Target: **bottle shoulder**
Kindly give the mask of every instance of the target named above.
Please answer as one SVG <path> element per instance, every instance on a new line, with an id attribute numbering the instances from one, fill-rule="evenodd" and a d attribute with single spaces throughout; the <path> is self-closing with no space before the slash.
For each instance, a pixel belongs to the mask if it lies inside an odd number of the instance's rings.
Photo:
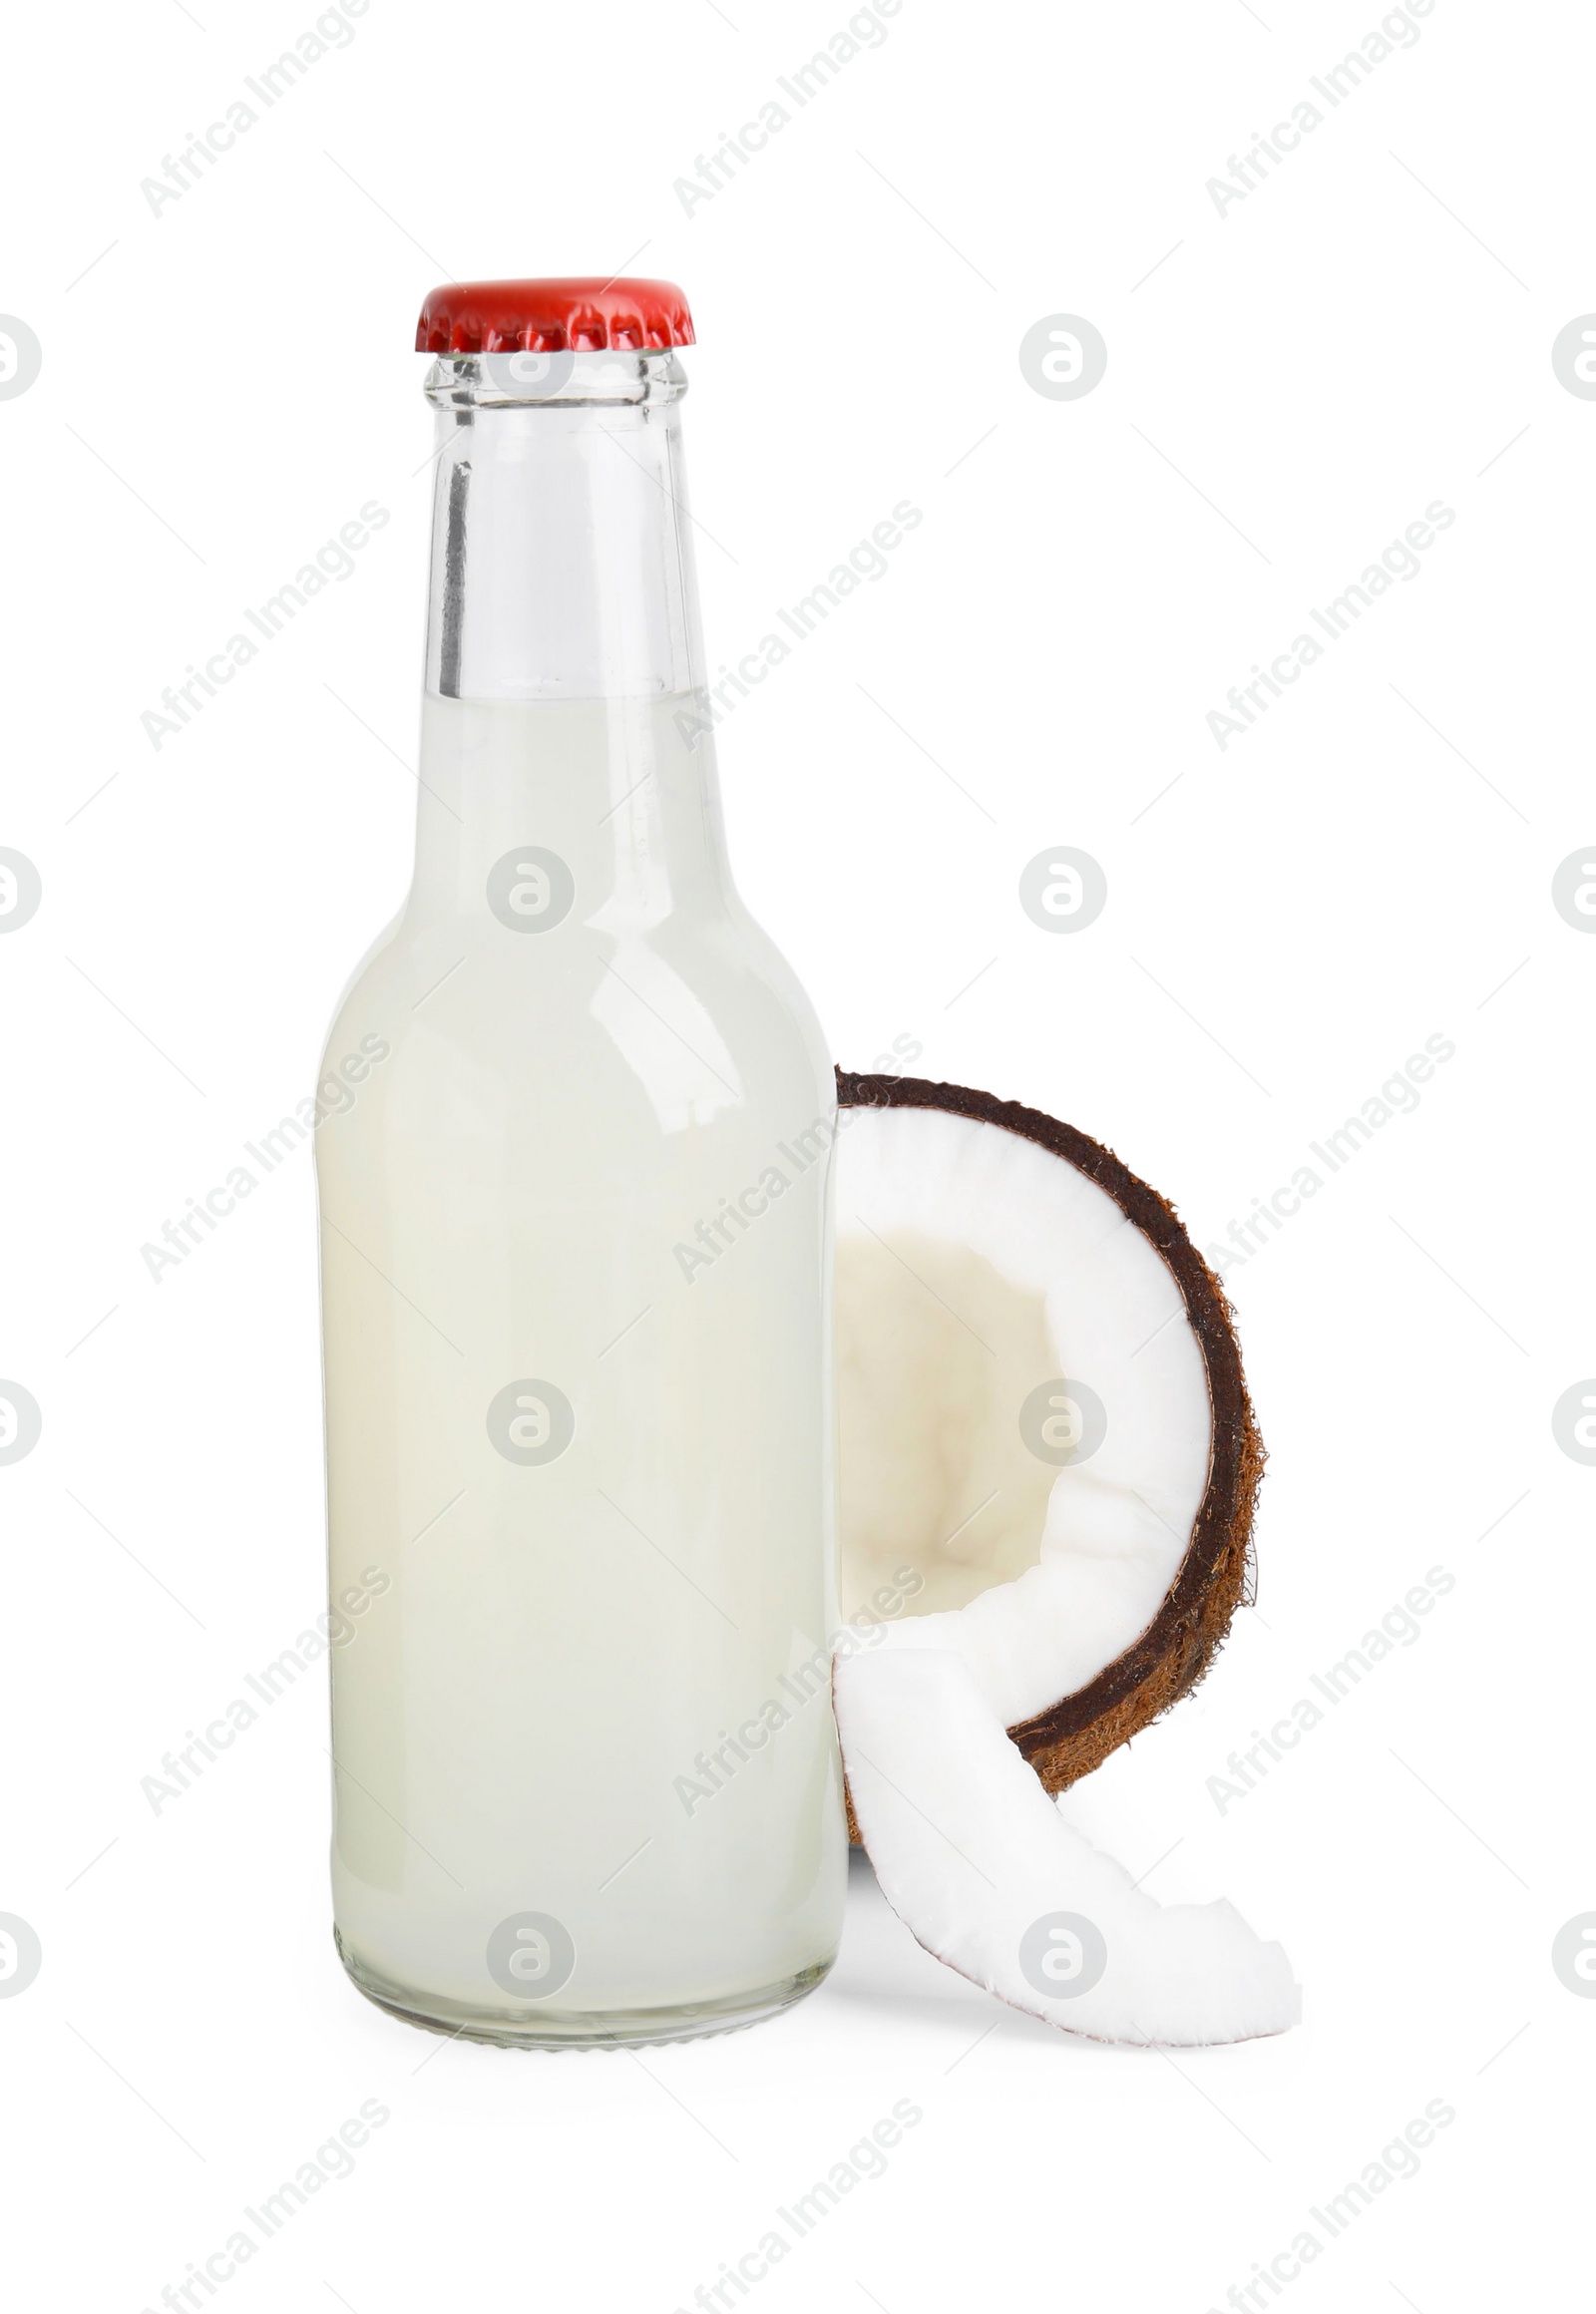
<path id="1" fill-rule="evenodd" d="M 601 1107 L 651 1132 L 757 1116 L 763 1128 L 797 1130 L 835 1109 L 835 1079 L 820 1024 L 792 968 L 758 925 L 739 908 L 696 919 L 675 915 L 627 932 L 573 924 L 550 936 L 518 936 L 481 922 L 400 917 L 375 941 L 344 992 L 327 1040 L 322 1075 L 335 1074 L 368 1040 L 386 1047 L 372 1122 L 399 1109 L 414 1121 L 436 1102 L 438 1120 L 559 1120 Z"/>

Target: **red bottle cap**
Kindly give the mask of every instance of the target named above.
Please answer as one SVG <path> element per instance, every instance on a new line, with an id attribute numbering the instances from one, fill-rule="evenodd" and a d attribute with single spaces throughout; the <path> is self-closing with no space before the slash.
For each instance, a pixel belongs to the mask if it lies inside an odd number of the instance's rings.
<path id="1" fill-rule="evenodd" d="M 694 344 L 694 330 L 685 296 L 675 284 L 650 278 L 579 276 L 446 284 L 431 291 L 424 302 L 417 327 L 416 351 L 436 354 L 525 351 L 640 350 Z"/>

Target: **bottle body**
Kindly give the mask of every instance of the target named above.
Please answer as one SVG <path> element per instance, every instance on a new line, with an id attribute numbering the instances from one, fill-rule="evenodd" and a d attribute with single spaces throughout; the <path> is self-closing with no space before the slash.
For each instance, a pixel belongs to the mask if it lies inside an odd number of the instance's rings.
<path id="1" fill-rule="evenodd" d="M 515 2043 L 633 2041 L 702 2032 L 770 2012 L 823 1976 L 839 1934 L 845 1849 L 829 1684 L 834 1473 L 830 1393 L 829 1207 L 834 1088 L 818 1028 L 792 975 L 738 903 L 725 871 L 712 773 L 688 694 L 645 682 L 533 696 L 519 676 L 486 698 L 448 692 L 448 650 L 424 704 L 416 881 L 406 912 L 356 975 L 328 1038 L 326 1070 L 366 1059 L 354 1101 L 318 1131 L 332 1604 L 363 1589 L 370 1603 L 332 1651 L 335 1910 L 340 1951 L 362 1989 L 417 2020 Z"/>

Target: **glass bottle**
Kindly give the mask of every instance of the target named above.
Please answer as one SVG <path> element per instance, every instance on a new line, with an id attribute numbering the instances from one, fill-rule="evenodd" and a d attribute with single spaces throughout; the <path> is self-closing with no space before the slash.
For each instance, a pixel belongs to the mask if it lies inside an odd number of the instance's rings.
<path id="1" fill-rule="evenodd" d="M 667 283 L 559 281 L 452 286 L 427 300 L 418 344 L 442 349 L 425 384 L 439 427 L 414 886 L 342 998 L 322 1063 L 352 1095 L 318 1127 L 332 1632 L 335 1935 L 346 1969 L 367 1995 L 409 2020 L 505 2044 L 636 2043 L 697 2035 L 777 2012 L 825 1976 L 839 1933 L 847 1851 L 829 1690 L 835 1483 L 830 1370 L 830 1160 L 836 1093 L 819 1027 L 792 973 L 741 905 L 729 879 L 709 732 L 679 430 L 687 307 Z"/>

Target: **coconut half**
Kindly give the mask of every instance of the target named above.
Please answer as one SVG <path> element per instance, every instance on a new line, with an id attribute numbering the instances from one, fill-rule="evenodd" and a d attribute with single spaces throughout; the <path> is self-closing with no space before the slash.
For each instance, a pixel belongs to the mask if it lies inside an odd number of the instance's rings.
<path id="1" fill-rule="evenodd" d="M 1249 1587 L 1252 1514 L 1263 1457 L 1226 1298 L 1168 1204 L 1101 1145 L 1053 1118 L 966 1087 L 839 1071 L 836 1271 L 841 1482 L 840 1614 L 863 1635 L 839 1649 L 835 1700 L 849 1777 L 851 1829 L 866 1842 L 888 1898 L 927 1947 L 998 1993 L 1072 2029 L 1132 2040 L 1222 2040 L 1281 2030 L 1296 2017 L 1289 1969 L 1228 1907 L 1159 1909 L 1073 1833 L 1049 1800 L 1192 1689 L 1207 1669 Z M 1014 1906 L 1070 1914 L 1070 1890 L 1117 1958 L 1089 1992 L 1043 1997 L 1068 1955 L 1069 1928 L 1039 1976 L 1017 1958 Z M 1215 2003 L 1187 1998 L 1208 1968 Z M 990 1864 L 963 1854 L 991 1837 Z"/>

